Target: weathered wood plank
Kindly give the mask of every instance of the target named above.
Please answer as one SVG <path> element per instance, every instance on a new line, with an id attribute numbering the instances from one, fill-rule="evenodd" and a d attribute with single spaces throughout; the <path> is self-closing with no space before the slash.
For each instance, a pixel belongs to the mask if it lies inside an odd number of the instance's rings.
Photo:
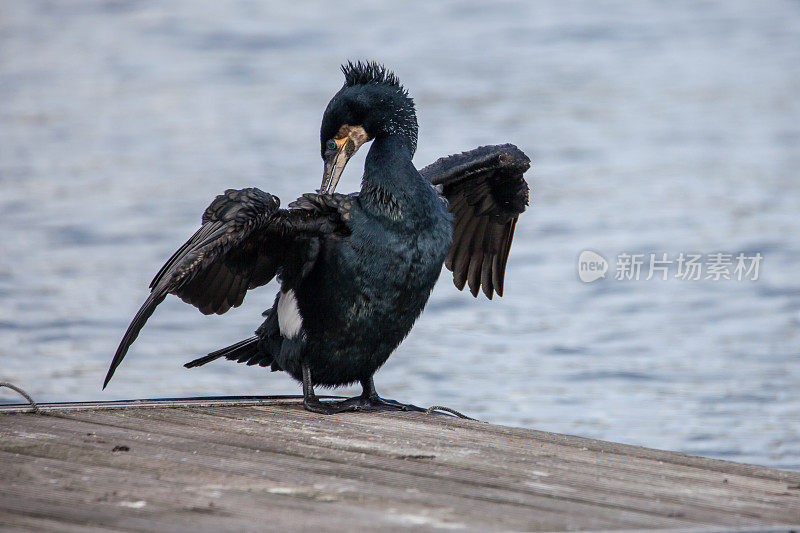
<path id="1" fill-rule="evenodd" d="M 485 478 L 478 477 L 478 471 L 484 455 L 474 448 L 463 448 L 461 453 L 456 453 L 451 458 L 452 470 L 459 475 L 458 484 L 478 484 L 490 488 L 498 483 L 494 478 L 499 472 L 505 478 L 511 476 L 511 486 L 501 487 L 517 492 L 525 492 L 526 477 L 513 478 L 516 472 L 503 472 L 505 465 L 498 467 L 495 463 Z M 361 437 L 354 437 L 348 440 L 344 444 L 347 448 L 342 447 L 341 439 L 325 437 L 326 442 L 322 446 L 322 450 L 332 447 L 341 451 L 348 451 L 352 453 L 359 453 L 365 449 L 371 449 L 372 454 L 359 460 L 364 467 L 371 464 L 377 468 L 381 468 L 384 457 L 410 457 L 419 456 L 423 458 L 430 457 L 435 453 L 441 454 L 441 449 L 432 449 L 430 442 L 428 448 L 403 448 L 391 449 L 392 440 L 387 443 L 386 439 L 378 445 L 374 443 L 366 443 L 360 440 Z M 618 467 L 600 464 L 599 469 L 608 471 L 600 473 L 599 480 L 595 480 L 598 476 L 598 467 L 596 464 L 591 474 L 588 487 L 592 494 L 592 498 L 599 494 L 598 488 L 613 478 Z M 647 510 L 653 512 L 652 503 L 654 498 L 664 498 L 668 499 L 669 491 L 674 487 L 673 483 L 678 479 L 671 480 L 667 479 L 660 484 L 667 485 L 667 490 L 662 493 L 652 492 L 645 495 L 646 499 L 640 504 L 645 506 Z M 606 501 L 617 500 L 621 497 L 620 490 L 624 491 L 634 482 L 641 478 L 642 471 L 637 471 L 618 481 L 617 485 L 612 487 L 615 491 L 616 498 L 611 498 Z M 211 426 L 206 426 L 194 415 L 187 421 L 186 416 L 180 413 L 176 413 L 179 424 L 191 423 L 191 431 L 199 427 L 204 427 L 207 432 L 206 439 L 211 441 L 214 428 Z M 540 487 L 544 485 L 555 491 L 565 493 L 570 492 L 574 493 L 575 489 L 565 485 L 559 487 L 558 482 L 554 483 L 544 479 L 534 484 Z M 292 452 L 300 457 L 318 457 L 320 451 L 309 448 Z M 270 436 L 280 442 L 290 440 L 292 435 L 282 435 L 275 429 Z M 456 469 L 459 458 L 466 458 L 469 467 L 467 471 L 460 472 Z M 712 476 L 714 485 L 719 486 L 721 490 L 726 488 L 726 484 L 722 483 L 723 479 L 718 476 Z M 556 450 L 551 456 L 564 458 L 565 452 Z M 421 465 L 421 470 L 415 473 L 422 476 L 428 468 L 426 465 Z M 151 422 L 155 416 L 161 418 L 171 413 L 159 413 L 150 417 Z M 410 464 L 403 467 L 408 470 L 414 470 L 415 465 Z M 639 481 L 638 491 L 648 482 Z M 421 444 L 419 435 L 415 435 L 417 446 Z M 294 467 L 302 470 L 304 464 L 300 463 Z M 663 512 L 668 515 L 673 511 L 667 508 Z M 734 509 L 722 509 L 721 512 L 727 513 Z M 375 464 L 374 458 L 377 454 L 379 463 Z M 614 501 L 613 505 L 619 506 L 620 501 Z M 401 437 L 408 435 L 408 428 Z M 634 492 L 633 497 L 642 496 Z M 569 474 L 569 466 L 564 473 Z M 587 465 L 583 464 L 581 468 L 586 469 Z M 602 504 L 596 500 L 591 503 Z M 706 491 L 714 490 L 710 486 Z M 297 438 L 296 433 L 294 440 L 303 440 Z M 228 439 L 223 434 L 222 439 Z M 729 495 L 735 495 L 731 490 Z M 261 441 L 260 447 L 265 442 Z M 425 455 L 426 450 L 430 455 Z M 283 454 L 288 450 L 282 450 Z M 570 496 L 574 500 L 576 496 Z"/>
<path id="2" fill-rule="evenodd" d="M 44 415 L 0 413 L 0 526 L 27 530 L 82 529 L 183 531 L 332 529 L 393 531 L 451 529 L 467 530 L 670 529 L 761 527 L 800 524 L 800 474 L 578 438 L 416 413 L 355 413 L 327 417 L 305 412 L 298 405 L 253 403 L 242 406 L 207 405 L 187 408 L 133 408 L 47 411 Z"/>
<path id="3" fill-rule="evenodd" d="M 181 462 L 176 465 L 162 464 L 167 458 L 163 454 L 141 468 L 147 475 L 168 469 L 170 478 L 178 476 L 183 483 L 207 484 L 211 478 L 215 487 L 245 486 L 252 490 L 254 483 L 262 484 L 267 481 L 267 489 L 275 493 L 291 492 L 320 493 L 320 489 L 331 488 L 331 492 L 321 497 L 326 501 L 341 499 L 333 495 L 338 493 L 345 500 L 355 497 L 360 505 L 377 504 L 386 500 L 395 500 L 407 510 L 413 509 L 414 500 L 422 499 L 421 507 L 436 504 L 444 508 L 454 496 L 438 493 L 448 485 L 434 484 L 431 491 L 430 480 L 424 477 L 416 479 L 401 472 L 396 473 L 350 465 L 342 461 L 326 461 L 321 465 L 319 456 L 309 467 L 309 460 L 301 457 L 279 457 L 277 465 L 263 453 L 255 460 L 242 465 L 230 456 L 237 449 L 234 447 L 221 458 L 208 459 L 201 454 L 179 455 L 172 460 L 185 459 L 190 463 Z M 86 457 L 82 449 L 76 450 L 51 441 L 48 446 L 37 449 L 27 448 L 26 453 L 36 456 L 46 453 L 58 458 L 67 458 L 71 463 L 86 464 L 107 464 L 120 456 L 108 453 L 110 445 L 106 446 L 100 457 Z M 529 506 L 519 508 L 514 506 L 503 509 L 502 503 L 506 503 L 501 497 L 485 494 L 482 501 L 472 502 L 471 511 L 476 513 L 481 511 L 492 514 L 502 510 L 504 517 L 517 516 L 518 521 L 526 519 L 530 513 Z M 254 469 L 259 477 L 252 479 L 231 479 L 235 476 L 248 476 Z M 347 490 L 348 478 L 358 483 L 358 491 Z M 131 443 L 132 451 L 143 446 L 140 440 Z M 574 512 L 581 506 L 571 505 L 566 511 Z M 614 522 L 600 521 L 598 516 L 597 525 L 607 525 Z M 548 510 L 540 508 L 539 512 L 543 517 Z M 405 491 L 410 486 L 414 487 L 413 491 Z M 358 461 L 362 458 L 357 455 L 353 460 Z M 310 491 L 301 487 L 314 487 Z M 125 468 L 131 467 L 124 461 Z M 145 451 L 147 456 L 154 457 Z M 218 467 L 220 471 L 212 471 Z"/>

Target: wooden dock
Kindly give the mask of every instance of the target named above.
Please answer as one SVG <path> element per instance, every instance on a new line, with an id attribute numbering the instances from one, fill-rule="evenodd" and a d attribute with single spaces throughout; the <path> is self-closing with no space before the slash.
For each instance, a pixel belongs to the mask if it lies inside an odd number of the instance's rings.
<path id="1" fill-rule="evenodd" d="M 243 401 L 166 402 L 81 405 L 45 405 L 37 415 L 0 405 L 0 530 L 45 531 L 430 531 L 505 531 L 651 529 L 714 531 L 789 531 L 800 522 L 800 473 L 784 471 L 574 437 L 420 413 L 350 413 L 325 417 L 304 411 L 297 402 L 252 399 Z"/>

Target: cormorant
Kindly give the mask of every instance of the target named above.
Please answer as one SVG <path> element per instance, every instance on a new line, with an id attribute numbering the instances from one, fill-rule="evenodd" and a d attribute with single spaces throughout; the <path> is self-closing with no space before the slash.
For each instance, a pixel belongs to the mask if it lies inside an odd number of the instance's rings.
<path id="1" fill-rule="evenodd" d="M 395 75 L 375 62 L 351 62 L 341 67 L 346 81 L 324 111 L 320 136 L 324 173 L 320 191 L 302 195 L 286 209 L 279 209 L 279 199 L 256 188 L 230 189 L 215 199 L 203 214 L 201 228 L 167 261 L 150 284 L 151 292 L 125 333 L 104 382 L 104 388 L 156 306 L 171 292 L 206 314 L 221 314 L 242 303 L 245 293 L 278 277 L 281 287 L 255 336 L 185 364 L 189 369 L 220 358 L 284 371 L 302 383 L 305 409 L 326 414 L 358 409 L 406 409 L 412 407 L 378 397 L 372 377 L 406 336 L 423 309 L 444 263 L 454 273 L 454 283 L 460 291 L 467 282 L 474 297 L 481 287 L 488 298 L 503 293 L 504 273 L 517 218 L 528 203 L 528 187 L 523 177 L 531 161 L 514 145 L 487 146 L 441 159 L 419 172 L 411 162 L 416 149 L 418 129 L 414 103 Z M 371 140 L 373 144 L 367 154 L 360 192 L 347 195 L 334 192 L 346 164 L 359 147 Z M 364 387 L 362 395 L 340 402 L 320 402 L 314 392 L 314 385 L 339 386 L 358 382 Z"/>

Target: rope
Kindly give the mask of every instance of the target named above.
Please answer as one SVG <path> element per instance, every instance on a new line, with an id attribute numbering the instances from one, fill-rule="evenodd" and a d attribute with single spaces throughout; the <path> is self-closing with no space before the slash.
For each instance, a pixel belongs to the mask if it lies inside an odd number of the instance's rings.
<path id="1" fill-rule="evenodd" d="M 39 407 L 33 399 L 27 392 L 11 383 L 7 382 L 0 382 L 0 388 L 5 387 L 13 390 L 18 393 L 26 399 L 30 404 L 32 408 L 31 412 L 35 413 L 39 412 Z"/>
<path id="2" fill-rule="evenodd" d="M 437 411 L 441 411 L 449 413 L 459 418 L 469 420 L 477 420 L 470 417 L 454 409 L 444 406 L 435 405 L 428 408 L 425 412 L 425 414 L 431 414 Z"/>
<path id="3" fill-rule="evenodd" d="M 40 412 L 39 406 L 27 392 L 21 388 L 9 382 L 4 382 L 0 381 L 0 388 L 5 387 L 13 390 L 25 398 L 31 406 L 31 412 L 36 413 Z M 425 414 L 430 415 L 437 411 L 448 413 L 461 419 L 472 420 L 476 420 L 454 409 L 445 406 L 435 405 L 425 410 Z M 280 399 L 301 399 L 303 396 L 284 396 Z M 192 398 L 188 400 L 197 400 L 202 398 Z M 218 399 L 229 398 L 235 398 L 233 397 L 221 397 Z M 163 399 L 159 401 L 168 401 L 170 400 Z M 240 399 L 248 398 L 250 397 L 240 397 Z M 273 399 L 278 397 L 269 397 Z"/>

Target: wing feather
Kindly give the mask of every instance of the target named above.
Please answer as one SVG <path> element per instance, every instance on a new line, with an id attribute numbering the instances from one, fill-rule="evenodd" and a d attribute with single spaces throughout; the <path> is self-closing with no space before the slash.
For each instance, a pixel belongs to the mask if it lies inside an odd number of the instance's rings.
<path id="1" fill-rule="evenodd" d="M 518 219 L 513 219 L 508 225 L 509 228 L 506 234 L 502 250 L 500 269 L 499 275 L 500 275 L 500 285 L 501 290 L 498 294 L 502 297 L 502 292 L 504 285 L 504 276 L 506 268 L 515 228 Z"/>
<path id="2" fill-rule="evenodd" d="M 462 290 L 468 278 L 472 243 L 480 219 L 473 217 L 465 217 L 465 226 L 461 234 L 454 235 L 454 239 L 458 238 L 458 247 L 455 252 L 455 261 L 453 269 L 454 277 L 454 283 L 459 290 Z"/>
<path id="3" fill-rule="evenodd" d="M 232 288 L 230 295 L 230 299 L 229 303 L 231 308 L 239 307 L 243 302 L 245 294 L 249 287 L 249 279 L 242 277 L 238 279 L 238 283 Z"/>
<path id="4" fill-rule="evenodd" d="M 453 241 L 444 265 L 454 273 L 454 284 L 461 291 L 467 282 L 471 293 L 476 296 L 481 288 L 489 300 L 494 294 L 503 295 L 505 270 L 515 227 L 518 218 L 528 204 L 529 187 L 523 176 L 530 166 L 530 159 L 513 144 L 500 145 L 480 147 L 470 151 L 440 159 L 420 171 L 440 192 L 449 201 L 449 208 L 455 219 Z"/>
<path id="5" fill-rule="evenodd" d="M 283 268 L 289 269 L 297 263 L 296 257 L 308 255 L 305 250 L 316 239 L 348 231 L 332 200 L 314 198 L 301 208 L 280 210 L 278 198 L 254 188 L 238 190 L 231 189 L 216 198 L 203 214 L 201 228 L 169 258 L 150 284 L 151 292 L 129 326 L 116 352 L 104 382 L 105 388 L 133 342 L 155 309 L 170 293 L 195 306 L 204 314 L 221 314 L 242 304 L 246 291 L 266 284 Z M 289 276 L 299 274 L 286 272 Z"/>
<path id="6" fill-rule="evenodd" d="M 473 233 L 469 250 L 469 260 L 468 283 L 471 294 L 476 297 L 480 289 L 480 275 L 484 252 L 483 249 L 483 238 L 485 234 L 487 223 L 486 218 L 476 218 L 478 225 Z"/>
<path id="7" fill-rule="evenodd" d="M 492 266 L 492 255 L 485 255 L 483 259 L 481 271 L 481 286 L 485 295 L 491 300 L 492 298 L 494 288 L 492 278 L 492 274 L 491 270 Z"/>
<path id="8" fill-rule="evenodd" d="M 459 247 L 459 242 L 455 237 L 456 236 L 462 236 L 465 228 L 470 219 L 467 215 L 466 217 L 468 207 L 462 198 L 457 198 L 450 205 L 450 209 L 455 218 L 454 227 L 454 239 L 449 250 L 447 258 L 445 262 L 446 267 L 452 271 L 454 271 L 454 263 L 456 254 Z"/>

